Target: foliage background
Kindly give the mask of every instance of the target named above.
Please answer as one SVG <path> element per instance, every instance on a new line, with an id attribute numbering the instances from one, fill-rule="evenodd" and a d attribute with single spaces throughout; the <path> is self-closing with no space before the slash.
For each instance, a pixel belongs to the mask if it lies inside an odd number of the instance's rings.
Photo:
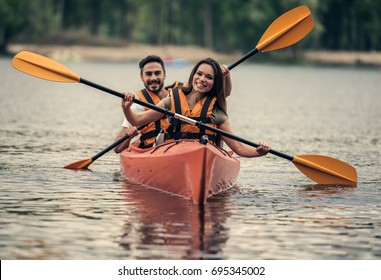
<path id="1" fill-rule="evenodd" d="M 333 50 L 372 51 L 381 49 L 381 0 L 327 0 L 323 1 L 313 0 L 291 0 L 287 1 L 275 0 L 123 0 L 0 0 L 0 52 L 6 52 L 9 44 L 14 42 L 29 43 L 79 44 L 94 45 L 117 45 L 129 43 L 139 43 L 153 45 L 195 45 L 226 53 L 251 49 L 253 45 L 253 38 L 259 38 L 271 23 L 275 19 L 283 13 L 300 5 L 307 5 L 311 10 L 315 23 L 315 28 L 309 36 L 294 48 L 313 50 Z"/>

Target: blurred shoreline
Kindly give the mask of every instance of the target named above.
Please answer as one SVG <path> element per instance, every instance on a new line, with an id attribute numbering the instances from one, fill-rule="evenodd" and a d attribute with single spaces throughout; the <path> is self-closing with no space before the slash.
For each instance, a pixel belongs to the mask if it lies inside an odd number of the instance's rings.
<path id="1" fill-rule="evenodd" d="M 244 53 L 225 54 L 215 52 L 211 50 L 195 46 L 175 46 L 171 45 L 157 46 L 134 44 L 114 47 L 98 46 L 68 45 L 48 45 L 26 44 L 11 44 L 8 49 L 10 53 L 16 53 L 23 50 L 27 50 L 41 54 L 62 62 L 70 61 L 74 62 L 87 61 L 135 62 L 150 54 L 155 54 L 160 56 L 168 63 L 192 63 L 207 57 L 212 57 L 218 61 L 227 64 L 240 58 Z M 289 51 L 283 50 L 271 53 L 271 62 L 284 62 L 304 64 L 321 65 L 352 66 L 360 66 L 381 67 L 381 52 L 320 51 L 312 51 L 300 52 L 296 57 Z M 263 61 L 263 59 L 258 59 L 258 61 Z"/>

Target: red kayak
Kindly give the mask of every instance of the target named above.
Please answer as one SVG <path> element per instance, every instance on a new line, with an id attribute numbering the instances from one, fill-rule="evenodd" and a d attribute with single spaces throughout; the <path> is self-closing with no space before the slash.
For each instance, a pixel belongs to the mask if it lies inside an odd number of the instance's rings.
<path id="1" fill-rule="evenodd" d="M 141 149 L 134 145 L 129 149 L 124 150 L 120 155 L 120 161 L 122 174 L 130 180 L 130 181 L 191 200 L 197 204 L 202 204 L 206 202 L 207 198 L 222 191 L 227 190 L 235 184 L 240 168 L 240 162 L 228 152 L 209 143 L 203 145 L 198 141 L 187 141 L 182 140 L 162 144 L 148 149 Z"/>

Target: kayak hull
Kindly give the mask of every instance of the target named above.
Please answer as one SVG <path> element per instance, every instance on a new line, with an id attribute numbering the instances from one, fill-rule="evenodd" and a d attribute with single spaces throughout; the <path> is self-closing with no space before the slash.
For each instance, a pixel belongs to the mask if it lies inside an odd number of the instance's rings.
<path id="1" fill-rule="evenodd" d="M 208 197 L 228 189 L 234 185 L 238 176 L 240 168 L 240 162 L 229 153 L 222 149 L 218 148 L 211 144 L 202 144 L 197 141 L 178 141 L 167 143 L 147 149 L 140 149 L 133 145 L 128 149 L 124 150 L 120 155 L 121 173 L 132 182 L 140 184 L 191 200 L 195 203 L 200 204 L 205 203 Z"/>

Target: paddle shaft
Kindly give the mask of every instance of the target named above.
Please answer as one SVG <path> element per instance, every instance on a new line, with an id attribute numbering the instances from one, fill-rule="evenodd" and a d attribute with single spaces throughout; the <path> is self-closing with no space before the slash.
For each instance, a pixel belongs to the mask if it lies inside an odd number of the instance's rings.
<path id="1" fill-rule="evenodd" d="M 189 123 L 197 126 L 211 131 L 229 138 L 246 144 L 250 146 L 256 147 L 260 146 L 258 144 L 226 132 L 226 131 L 216 128 L 210 126 L 203 123 L 187 117 L 162 108 L 149 103 L 147 103 L 138 99 L 134 98 L 133 102 L 161 113 L 175 118 L 187 123 Z M 79 83 L 82 83 L 121 98 L 124 98 L 124 95 L 118 92 L 100 85 L 92 82 L 85 79 L 81 78 Z M 285 159 L 292 161 L 293 157 L 283 153 L 271 149 L 269 152 L 270 153 Z M 127 138 L 120 142 L 121 139 L 114 143 L 104 150 L 110 149 L 109 150 L 123 142 Z M 97 158 L 103 155 L 105 151 L 102 151 L 91 159 L 95 157 Z M 141 127 L 137 128 L 141 130 Z"/>
<path id="2" fill-rule="evenodd" d="M 231 70 L 244 61 L 251 57 L 255 54 L 258 53 L 258 49 L 256 48 L 254 49 L 249 52 L 232 64 L 228 66 L 228 69 Z"/>
<path id="3" fill-rule="evenodd" d="M 305 6 L 301 6 L 287 12 L 275 20 L 268 28 L 261 38 L 256 47 L 228 67 L 229 71 L 238 65 L 260 51 L 263 52 L 283 48 L 293 44 L 300 40 L 312 30 L 314 23 L 309 9 Z"/>
<path id="4" fill-rule="evenodd" d="M 237 141 L 241 142 L 250 146 L 257 147 L 260 145 L 258 144 L 253 142 L 237 136 L 220 129 L 212 127 L 201 122 L 172 112 L 158 107 L 158 108 L 162 110 L 157 110 L 158 111 L 162 113 L 178 119 L 184 122 L 198 126 L 198 127 L 206 129 L 221 135 Z M 277 151 L 272 149 L 270 149 L 269 153 L 273 154 L 282 158 L 292 161 L 294 157 Z M 155 110 L 156 110 L 155 108 L 151 107 L 149 107 Z M 135 98 L 134 101 L 135 103 Z"/>
<path id="5" fill-rule="evenodd" d="M 127 140 L 127 139 L 131 137 L 127 134 L 125 135 L 110 145 L 103 150 L 92 157 L 91 160 L 94 161 L 108 152 L 122 143 Z M 137 128 L 138 131 L 146 127 L 146 125 L 142 125 Z"/>
<path id="6" fill-rule="evenodd" d="M 87 85 L 100 90 L 121 98 L 122 98 L 123 100 L 124 96 L 123 94 L 113 90 L 87 80 L 81 77 L 79 82 Z"/>

